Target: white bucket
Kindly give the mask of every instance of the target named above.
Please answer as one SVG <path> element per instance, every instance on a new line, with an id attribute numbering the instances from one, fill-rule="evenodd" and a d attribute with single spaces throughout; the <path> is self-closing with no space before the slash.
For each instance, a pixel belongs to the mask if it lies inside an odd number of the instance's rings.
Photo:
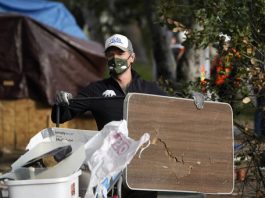
<path id="1" fill-rule="evenodd" d="M 78 198 L 79 196 L 79 182 L 78 178 L 81 174 L 81 170 L 67 177 L 47 179 L 41 179 L 19 180 L 11 180 L 5 181 L 6 185 L 8 186 L 8 190 L 9 198 L 37 198 L 35 197 L 42 198 Z"/>

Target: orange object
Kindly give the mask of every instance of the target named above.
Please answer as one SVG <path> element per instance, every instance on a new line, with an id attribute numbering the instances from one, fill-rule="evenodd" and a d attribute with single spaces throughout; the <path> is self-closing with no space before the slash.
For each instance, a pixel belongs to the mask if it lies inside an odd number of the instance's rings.
<path id="1" fill-rule="evenodd" d="M 241 182 L 245 181 L 247 173 L 247 169 L 245 168 L 241 168 L 237 170 L 237 173 L 236 177 L 237 175 L 237 180 L 241 181 Z"/>
<path id="2" fill-rule="evenodd" d="M 233 58 L 240 58 L 240 53 L 235 50 L 237 49 L 231 48 L 230 52 L 228 53 L 224 56 L 220 57 L 216 57 L 216 60 L 214 60 L 213 65 L 217 64 L 216 69 L 216 76 L 215 83 L 218 87 L 219 86 L 225 83 L 225 80 L 230 76 L 232 69 L 232 63 L 231 63 Z"/>

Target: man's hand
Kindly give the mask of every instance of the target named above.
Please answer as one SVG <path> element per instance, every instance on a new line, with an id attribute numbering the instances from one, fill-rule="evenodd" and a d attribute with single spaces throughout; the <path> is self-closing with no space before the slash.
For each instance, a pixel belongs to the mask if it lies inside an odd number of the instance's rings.
<path id="1" fill-rule="evenodd" d="M 56 104 L 61 105 L 69 105 L 69 100 L 73 98 L 72 94 L 64 91 L 61 91 L 57 93 L 56 100 Z"/>

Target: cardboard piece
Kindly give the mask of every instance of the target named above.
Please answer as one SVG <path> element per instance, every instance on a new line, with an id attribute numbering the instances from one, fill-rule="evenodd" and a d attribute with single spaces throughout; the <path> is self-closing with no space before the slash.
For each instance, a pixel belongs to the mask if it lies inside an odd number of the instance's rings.
<path id="1" fill-rule="evenodd" d="M 202 110 L 197 109 L 193 101 L 195 100 L 133 93 L 127 95 L 124 104 L 124 117 L 128 123 L 129 136 L 137 140 L 143 133 L 148 132 L 151 136 L 151 145 L 142 153 L 141 158 L 135 157 L 127 168 L 125 178 L 127 186 L 132 189 L 139 190 L 149 190 L 178 192 L 198 192 L 214 194 L 219 193 L 225 194 L 233 191 L 234 184 L 233 149 L 233 119 L 232 110 L 229 104 L 216 102 L 205 102 Z"/>

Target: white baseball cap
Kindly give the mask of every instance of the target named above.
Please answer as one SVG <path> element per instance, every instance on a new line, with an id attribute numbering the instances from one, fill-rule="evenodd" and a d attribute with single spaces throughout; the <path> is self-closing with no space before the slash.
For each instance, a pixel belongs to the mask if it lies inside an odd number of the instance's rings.
<path id="1" fill-rule="evenodd" d="M 113 35 L 106 40 L 105 45 L 105 51 L 110 47 L 116 47 L 124 51 L 127 51 L 132 53 L 133 51 L 132 43 L 131 42 L 126 36 L 119 34 L 115 34 Z"/>

